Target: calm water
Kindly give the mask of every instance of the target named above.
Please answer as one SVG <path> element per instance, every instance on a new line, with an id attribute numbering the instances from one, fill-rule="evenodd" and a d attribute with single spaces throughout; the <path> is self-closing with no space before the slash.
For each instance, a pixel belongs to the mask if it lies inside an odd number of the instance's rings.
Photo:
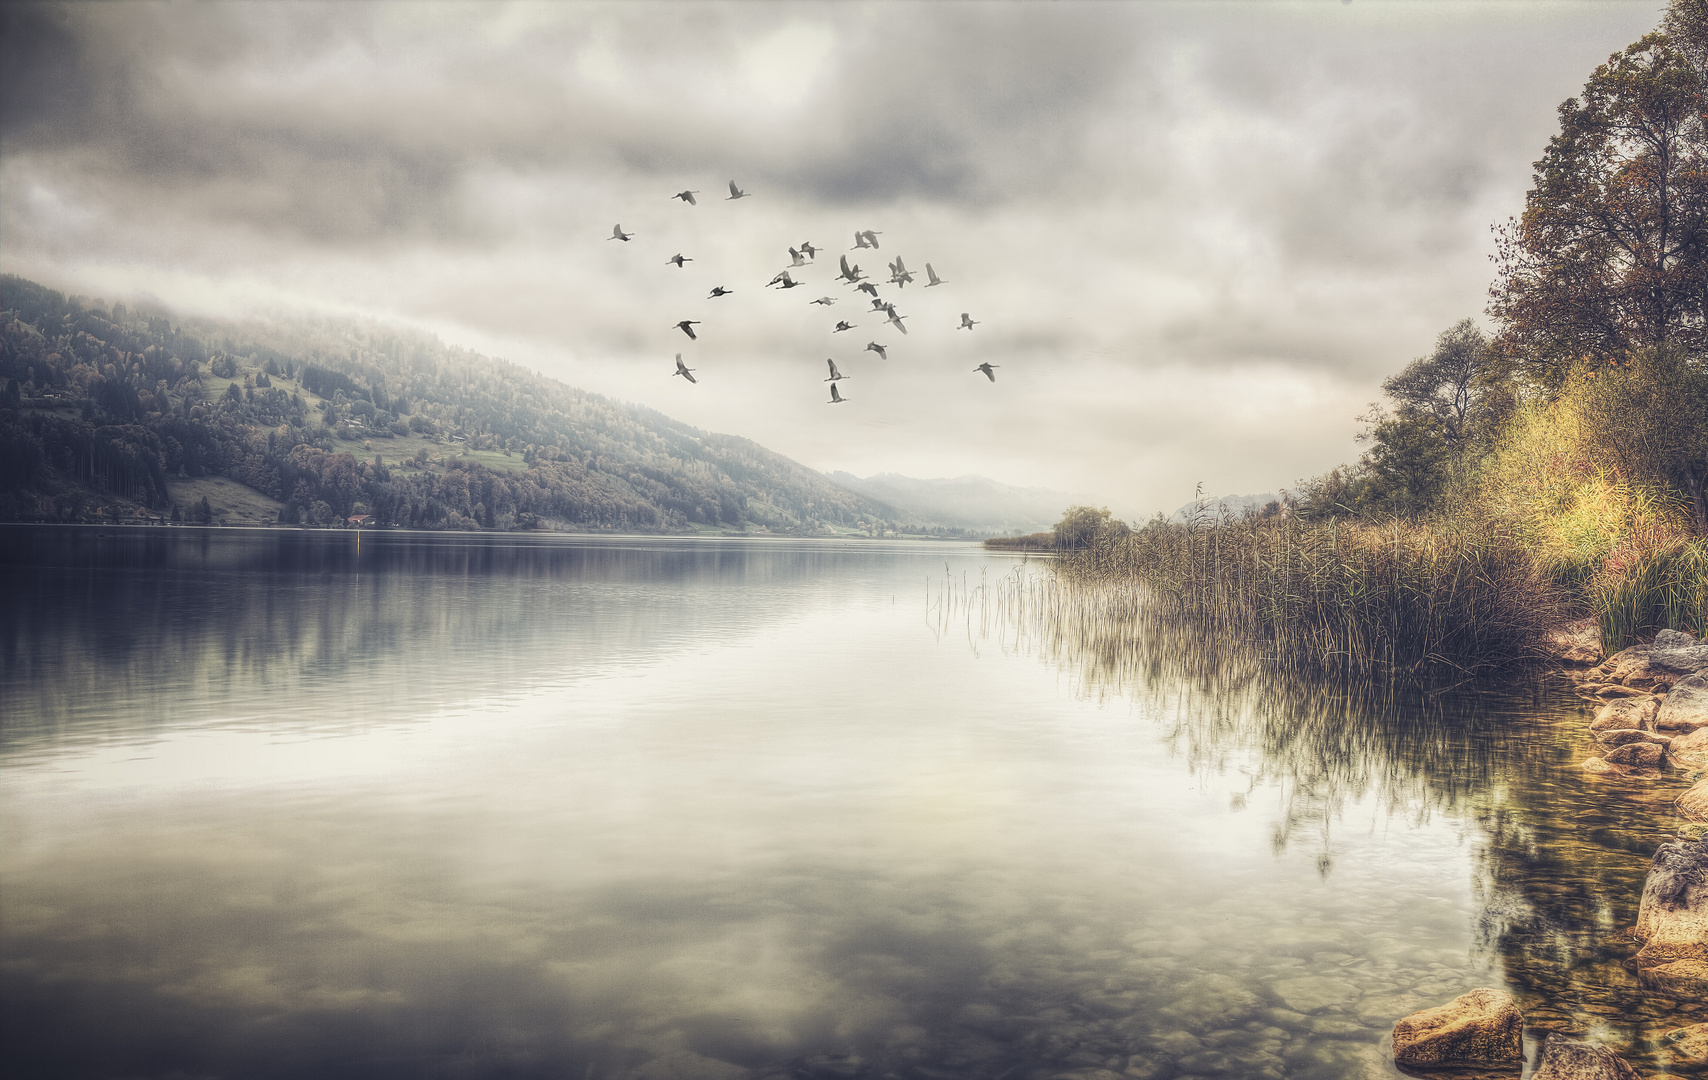
<path id="1" fill-rule="evenodd" d="M 1382 1041 L 1398 1016 L 1490 983 L 1519 993 L 1531 1023 L 1613 1042 L 1653 1074 L 1664 1066 L 1655 1035 L 1708 1016 L 1640 991 L 1622 965 L 1648 855 L 1675 827 L 1666 805 L 1687 780 L 1587 782 L 1582 706 L 1547 678 L 1388 696 L 1285 685 L 1191 637 L 1120 641 L 1039 631 L 965 601 L 1021 565 L 970 546 L 364 534 L 215 531 L 0 527 L 0 1015 L 6 1076 L 169 1077 L 985 1078 L 1393 1076 Z"/>

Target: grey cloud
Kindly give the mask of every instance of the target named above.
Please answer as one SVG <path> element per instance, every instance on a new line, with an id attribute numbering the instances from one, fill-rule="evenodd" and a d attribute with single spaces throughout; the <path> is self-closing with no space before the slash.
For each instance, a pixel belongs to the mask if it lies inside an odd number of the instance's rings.
<path id="1" fill-rule="evenodd" d="M 1488 220 L 1517 210 L 1562 98 L 1576 91 L 1596 63 L 1653 24 L 1641 5 L 697 4 L 264 4 L 0 6 L 5 48 L 0 205 L 7 267 L 81 293 L 178 290 L 230 307 L 254 297 L 427 321 L 457 343 L 518 342 L 516 356 L 589 389 L 650 403 L 690 423 L 752 436 L 817 467 L 939 475 L 978 470 L 1001 454 L 1007 478 L 1091 491 L 1167 489 L 1157 506 L 1180 504 L 1179 468 L 1247 490 L 1266 490 L 1338 459 L 1357 402 L 1453 321 L 1482 307 Z M 809 236 L 835 254 L 853 227 L 879 228 L 918 272 L 929 257 L 951 284 L 899 296 L 912 335 L 893 335 L 892 380 L 880 395 L 877 364 L 861 370 L 861 405 L 825 421 L 815 381 L 797 386 L 784 373 L 822 364 L 828 328 L 764 288 L 788 244 Z M 1305 401 L 1293 423 L 1313 432 L 1283 464 L 1241 441 L 1254 427 L 1147 414 L 1148 375 L 1164 369 L 1252 417 L 1239 374 L 1255 371 Z M 797 23 L 827 47 L 770 59 L 768 83 L 750 71 L 756 51 Z M 668 192 L 694 186 L 714 200 L 733 176 L 763 197 L 731 206 L 670 204 Z M 657 365 L 681 347 L 717 371 L 691 394 Z M 974 361 L 1004 365 L 990 393 L 962 399 Z M 703 314 L 721 319 L 691 346 L 670 324 Z M 974 335 L 953 332 L 954 313 L 970 308 L 984 323 Z M 602 241 L 617 219 L 640 234 L 631 246 Z M 700 261 L 658 277 L 678 243 Z M 735 297 L 706 306 L 711 283 L 735 286 Z M 823 264 L 811 284 L 843 295 Z M 1086 424 L 1077 401 L 1107 410 Z"/>
<path id="2" fill-rule="evenodd" d="M 67 118 L 79 116 L 88 104 L 87 82 L 80 43 L 56 9 L 44 5 L 0 4 L 0 140 L 9 139 L 15 131 L 61 128 Z"/>

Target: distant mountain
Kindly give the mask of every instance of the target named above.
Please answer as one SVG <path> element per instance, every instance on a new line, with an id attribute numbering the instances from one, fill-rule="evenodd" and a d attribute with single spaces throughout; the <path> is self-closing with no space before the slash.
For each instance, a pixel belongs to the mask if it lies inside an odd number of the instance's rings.
<path id="1" fill-rule="evenodd" d="M 830 480 L 854 492 L 889 505 L 908 520 L 977 532 L 1000 534 L 1017 531 L 1027 533 L 1047 529 L 1059 521 L 1066 507 L 1087 500 L 1049 489 L 1012 487 L 975 474 L 943 479 L 916 479 L 889 472 L 861 478 L 840 470 L 828 473 Z"/>
<path id="2" fill-rule="evenodd" d="M 750 440 L 701 431 L 646 408 L 583 392 L 515 365 L 444 345 L 428 335 L 346 320 L 267 322 L 183 321 L 80 300 L 10 275 L 0 277 L 0 519 L 77 521 L 142 516 L 218 521 L 210 495 L 243 507 L 250 520 L 332 525 L 364 514 L 374 523 L 429 528 L 494 529 L 537 527 L 646 531 L 752 528 L 799 534 L 896 526 L 896 512 Z"/>
<path id="3" fill-rule="evenodd" d="M 1184 522 L 1200 511 L 1212 519 L 1224 515 L 1232 517 L 1242 517 L 1248 509 L 1259 512 L 1270 502 L 1279 502 L 1283 496 L 1273 493 L 1262 494 L 1206 497 L 1202 500 L 1186 503 L 1171 515 L 1170 520 Z"/>

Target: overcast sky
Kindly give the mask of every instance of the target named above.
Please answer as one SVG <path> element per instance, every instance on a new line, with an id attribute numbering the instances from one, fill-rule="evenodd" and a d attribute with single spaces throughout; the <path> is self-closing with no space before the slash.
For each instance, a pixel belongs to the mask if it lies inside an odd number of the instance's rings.
<path id="1" fill-rule="evenodd" d="M 3 6 L 0 261 L 6 271 L 111 301 L 146 293 L 186 312 L 329 310 L 418 324 L 445 338 L 710 429 L 749 437 L 818 469 L 934 477 L 969 473 L 1087 495 L 1131 518 L 1187 501 L 1197 480 L 1219 495 L 1274 490 L 1356 456 L 1355 420 L 1384 377 L 1429 348 L 1437 332 L 1485 306 L 1492 224 L 1518 212 L 1562 100 L 1578 92 L 1595 65 L 1657 24 L 1662 0 L 1584 3 L 1330 3 L 178 4 Z M 878 230 L 882 250 L 849 255 L 878 282 L 897 253 L 920 280 L 881 291 L 907 318 L 902 336 L 834 274 L 862 229 Z M 824 248 L 798 290 L 764 287 L 802 240 Z M 847 371 L 846 406 L 826 406 L 825 358 Z M 697 386 L 670 376 L 676 351 L 699 370 Z M 998 365 L 994 385 L 971 369 L 982 360 Z M 672 324 L 703 319 L 693 343 Z M 924 291 L 927 260 L 945 283 Z M 752 197 L 724 200 L 732 178 Z M 698 189 L 696 207 L 670 196 Z"/>

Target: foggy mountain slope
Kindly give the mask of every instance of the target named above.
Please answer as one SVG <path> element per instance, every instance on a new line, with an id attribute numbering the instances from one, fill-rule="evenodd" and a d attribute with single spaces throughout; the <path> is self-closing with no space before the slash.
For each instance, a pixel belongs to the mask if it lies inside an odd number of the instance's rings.
<path id="1" fill-rule="evenodd" d="M 894 507 L 904 518 L 974 531 L 1001 533 L 1016 531 L 1029 532 L 1047 529 L 1059 520 L 1067 507 L 1087 499 L 1050 489 L 1013 487 L 978 475 L 933 479 L 918 479 L 889 472 L 861 478 L 840 470 L 828 474 L 831 480 L 851 490 Z"/>
<path id="2" fill-rule="evenodd" d="M 449 346 L 426 334 L 351 320 L 183 321 L 65 296 L 9 275 L 0 281 L 0 387 L 7 395 L 0 419 L 7 463 L 0 517 L 81 521 L 101 494 L 117 495 L 158 514 L 173 509 L 172 481 L 203 476 L 228 476 L 282 503 L 281 522 L 322 524 L 362 512 L 382 524 L 464 528 L 501 528 L 531 525 L 648 531 L 754 527 L 799 534 L 896 518 L 895 512 L 747 439 L 698 430 L 650 409 L 583 392 L 510 363 Z"/>

